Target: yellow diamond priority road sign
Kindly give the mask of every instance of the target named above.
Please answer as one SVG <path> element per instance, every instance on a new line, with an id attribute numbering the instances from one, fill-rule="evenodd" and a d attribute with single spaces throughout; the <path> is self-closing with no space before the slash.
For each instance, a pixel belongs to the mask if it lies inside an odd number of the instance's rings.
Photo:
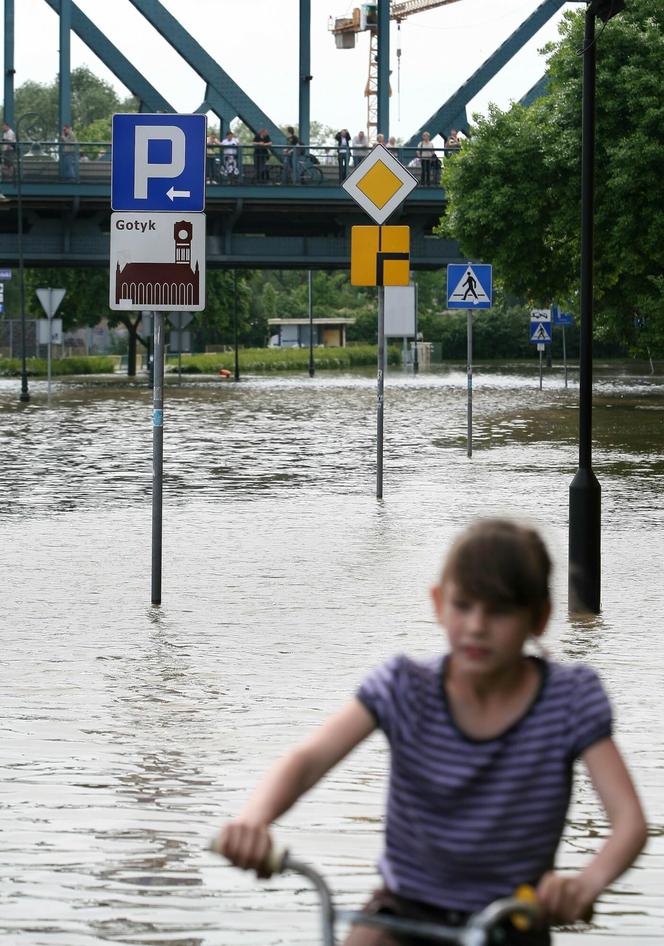
<path id="1" fill-rule="evenodd" d="M 372 218 L 380 226 L 400 205 L 417 185 L 417 180 L 384 146 L 377 144 L 369 154 L 343 183 L 342 187 Z"/>

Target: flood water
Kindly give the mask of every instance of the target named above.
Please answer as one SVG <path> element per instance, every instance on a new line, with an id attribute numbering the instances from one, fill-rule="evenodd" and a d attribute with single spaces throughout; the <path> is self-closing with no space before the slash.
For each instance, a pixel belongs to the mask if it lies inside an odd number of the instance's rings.
<path id="1" fill-rule="evenodd" d="M 617 738 L 633 770 L 651 822 L 651 842 L 636 866 L 601 898 L 592 928 L 556 934 L 557 946 L 661 943 L 664 926 L 664 687 L 662 564 L 664 557 L 664 384 L 661 378 L 598 370 L 595 404 L 595 465 L 603 492 L 603 612 L 597 619 L 570 620 L 566 612 L 567 494 L 577 461 L 577 386 L 564 390 L 560 373 L 549 374 L 540 393 L 535 372 L 480 369 L 475 378 L 475 454 L 469 461 L 465 448 L 465 375 L 458 370 L 388 375 L 386 394 L 385 500 L 375 501 L 375 379 L 368 374 L 246 378 L 239 384 L 215 381 L 166 388 L 163 607 L 150 608 L 151 393 L 144 387 L 85 382 L 56 384 L 49 403 L 44 382 L 32 382 L 30 404 L 18 404 L 19 382 L 0 380 L 0 573 L 2 577 L 0 799 L 0 942 L 16 946 L 98 946 L 109 943 L 160 946 L 267 946 L 318 943 L 313 895 L 301 879 L 280 876 L 266 883 L 227 867 L 203 850 L 215 826 L 238 811 L 251 784 L 267 764 L 349 696 L 370 667 L 397 651 L 431 655 L 444 647 L 427 598 L 444 550 L 457 530 L 479 514 L 522 514 L 540 523 L 556 559 L 555 611 L 546 644 L 555 659 L 588 661 L 600 672 L 614 701 Z M 386 757 L 382 736 L 375 735 L 280 822 L 277 835 L 295 854 L 323 868 L 344 906 L 359 905 L 376 882 Z M 608 825 L 581 771 L 559 860 L 563 867 L 574 869 L 601 843 Z"/>

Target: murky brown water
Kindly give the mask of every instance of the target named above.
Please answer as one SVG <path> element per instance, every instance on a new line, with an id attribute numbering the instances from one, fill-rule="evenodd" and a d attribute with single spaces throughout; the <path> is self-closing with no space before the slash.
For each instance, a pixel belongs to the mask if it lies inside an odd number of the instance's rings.
<path id="1" fill-rule="evenodd" d="M 202 850 L 214 825 L 237 811 L 249 786 L 265 765 L 350 694 L 368 668 L 397 649 L 429 654 L 442 646 L 426 595 L 448 540 L 468 519 L 482 513 L 523 513 L 541 522 L 557 561 L 557 603 L 548 643 L 555 658 L 588 660 L 602 673 L 616 705 L 619 741 L 633 768 L 653 826 L 650 847 L 637 866 L 602 899 L 592 931 L 557 935 L 559 946 L 660 943 L 664 926 L 664 839 L 662 563 L 664 556 L 664 383 L 656 378 L 600 375 L 596 401 L 596 468 L 603 490 L 603 614 L 588 623 L 570 622 L 565 612 L 567 490 L 576 465 L 576 392 L 554 377 L 540 394 L 534 374 L 482 371 L 476 377 L 476 456 L 465 457 L 465 377 L 461 372 L 389 376 L 386 405 L 385 502 L 374 499 L 374 381 L 369 375 L 253 379 L 167 388 L 163 609 L 150 609 L 151 401 L 147 389 L 57 384 L 49 406 L 43 383 L 33 383 L 31 404 L 19 407 L 17 382 L 0 381 L 0 568 L 3 606 L 1 679 L 0 940 L 13 946 L 98 946 L 103 943 L 226 946 L 316 943 L 313 896 L 298 879 L 283 877 L 264 884 L 219 864 Z M 375 880 L 386 757 L 380 737 L 373 738 L 282 821 L 279 838 L 326 871 L 345 906 L 360 903 Z M 560 862 L 572 868 L 600 843 L 607 825 L 582 776 Z"/>

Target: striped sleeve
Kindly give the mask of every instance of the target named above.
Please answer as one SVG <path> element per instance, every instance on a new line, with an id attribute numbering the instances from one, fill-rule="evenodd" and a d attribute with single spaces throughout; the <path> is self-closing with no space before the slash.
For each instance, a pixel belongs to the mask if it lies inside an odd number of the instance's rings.
<path id="1" fill-rule="evenodd" d="M 585 665 L 578 665 L 574 669 L 572 690 L 570 704 L 570 735 L 571 739 L 570 754 L 572 759 L 578 758 L 593 744 L 612 735 L 612 708 L 603 686 L 595 671 Z"/>
<path id="2" fill-rule="evenodd" d="M 389 738 L 393 728 L 395 712 L 395 706 L 398 700 L 397 692 L 399 687 L 399 679 L 402 674 L 404 659 L 401 654 L 391 658 L 384 664 L 371 671 L 364 680 L 358 690 L 356 696 L 375 718 L 378 726 Z"/>

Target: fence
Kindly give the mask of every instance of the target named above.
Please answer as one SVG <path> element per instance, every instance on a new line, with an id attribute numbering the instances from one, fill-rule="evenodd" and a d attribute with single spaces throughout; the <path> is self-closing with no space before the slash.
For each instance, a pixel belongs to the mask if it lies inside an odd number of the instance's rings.
<path id="1" fill-rule="evenodd" d="M 22 354 L 22 332 L 20 319 L 0 319 L 0 356 L 14 358 L 20 358 Z M 37 340 L 37 319 L 26 319 L 26 357 L 39 357 L 39 348 Z"/>

